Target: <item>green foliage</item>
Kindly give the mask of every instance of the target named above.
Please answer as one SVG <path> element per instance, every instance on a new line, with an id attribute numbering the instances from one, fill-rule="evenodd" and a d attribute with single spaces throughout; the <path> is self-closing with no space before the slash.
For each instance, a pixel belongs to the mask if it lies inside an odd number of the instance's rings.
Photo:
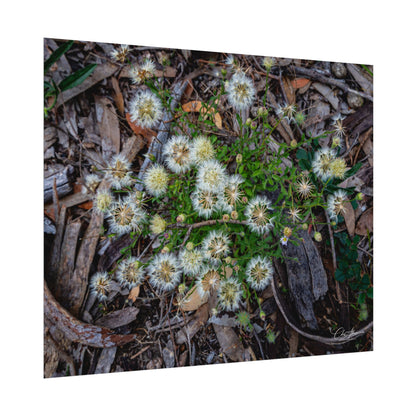
<path id="1" fill-rule="evenodd" d="M 73 88 L 83 83 L 94 71 L 97 65 L 98 64 L 90 64 L 85 67 L 78 70 L 65 78 L 57 85 L 51 77 L 49 81 L 44 81 L 44 96 L 45 100 L 53 96 L 53 100 L 52 104 L 44 108 L 44 113 L 45 119 L 48 115 L 48 112 L 55 106 L 59 95 L 62 92 Z M 44 62 L 44 74 L 46 75 L 52 65 L 58 61 L 73 45 L 74 41 L 68 41 L 55 50 L 48 59 Z"/>
<path id="2" fill-rule="evenodd" d="M 337 251 L 337 269 L 335 272 L 335 279 L 340 282 L 346 282 L 353 292 L 357 294 L 355 308 L 360 311 L 359 320 L 368 315 L 366 301 L 373 298 L 373 288 L 368 273 L 363 273 L 358 258 L 357 246 L 359 241 L 359 236 L 356 236 L 351 240 L 346 232 L 335 233 L 335 239 Z"/>

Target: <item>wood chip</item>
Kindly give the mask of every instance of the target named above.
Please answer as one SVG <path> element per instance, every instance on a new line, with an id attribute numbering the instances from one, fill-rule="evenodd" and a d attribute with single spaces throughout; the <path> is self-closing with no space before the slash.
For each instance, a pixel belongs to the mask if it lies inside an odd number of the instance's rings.
<path id="1" fill-rule="evenodd" d="M 58 301 L 66 308 L 69 306 L 67 300 L 71 298 L 74 288 L 75 283 L 72 279 L 75 261 L 78 238 L 82 222 L 80 220 L 67 224 L 61 248 L 61 252 L 60 261 L 55 283 L 55 295 Z"/>
<path id="2" fill-rule="evenodd" d="M 370 81 L 367 77 L 367 73 L 361 68 L 357 65 L 351 64 L 346 64 L 348 70 L 360 86 L 364 92 L 370 95 L 374 94 L 373 93 L 373 85 L 372 78 Z"/>
<path id="3" fill-rule="evenodd" d="M 141 285 L 138 285 L 131 289 L 128 296 L 128 300 L 129 300 L 133 303 L 134 303 L 139 295 Z"/>
<path id="4" fill-rule="evenodd" d="M 115 347 L 106 348 L 102 349 L 101 353 L 99 357 L 97 365 L 94 373 L 97 374 L 106 374 L 110 373 L 111 367 L 115 359 L 117 350 L 117 349 L 116 345 Z"/>
<path id="5" fill-rule="evenodd" d="M 282 81 L 282 85 L 284 90 L 284 94 L 287 100 L 287 105 L 291 105 L 296 103 L 296 95 L 295 90 L 289 78 L 285 76 L 281 76 Z"/>
<path id="6" fill-rule="evenodd" d="M 190 339 L 196 334 L 203 325 L 207 322 L 209 314 L 209 307 L 207 302 L 198 309 L 190 322 L 176 334 L 176 344 L 183 344 L 188 342 L 188 338 L 187 331 Z"/>
<path id="7" fill-rule="evenodd" d="M 316 82 L 311 85 L 331 104 L 335 111 L 338 111 L 339 105 L 339 101 L 338 97 L 334 94 L 334 92 L 331 88 L 326 85 Z"/>
<path id="8" fill-rule="evenodd" d="M 244 346 L 235 332 L 231 327 L 214 324 L 213 325 L 214 330 L 222 351 L 231 360 L 237 362 L 246 361 L 247 359 L 245 352 Z"/>
<path id="9" fill-rule="evenodd" d="M 355 233 L 361 236 L 367 236 L 367 231 L 371 233 L 372 231 L 373 233 L 373 208 L 370 208 L 362 214 L 360 218 L 359 218 L 356 226 Z"/>
<path id="10" fill-rule="evenodd" d="M 111 83 L 113 90 L 113 95 L 114 101 L 119 112 L 119 114 L 124 115 L 124 100 L 119 84 L 118 80 L 113 76 L 112 78 L 111 76 Z"/>
<path id="11" fill-rule="evenodd" d="M 345 207 L 346 211 L 343 214 L 348 232 L 351 238 L 354 234 L 355 230 L 355 213 L 353 208 L 350 202 L 346 202 Z"/>
<path id="12" fill-rule="evenodd" d="M 109 99 L 105 97 L 95 96 L 95 103 L 96 115 L 101 139 L 102 153 L 104 160 L 110 160 L 111 156 L 120 152 L 120 131 L 118 119 L 115 108 L 114 107 Z"/>
<path id="13" fill-rule="evenodd" d="M 95 324 L 106 328 L 113 329 L 118 328 L 122 326 L 127 325 L 135 320 L 139 311 L 139 309 L 135 307 L 126 307 L 126 308 L 108 313 L 108 314 L 96 320 Z"/>

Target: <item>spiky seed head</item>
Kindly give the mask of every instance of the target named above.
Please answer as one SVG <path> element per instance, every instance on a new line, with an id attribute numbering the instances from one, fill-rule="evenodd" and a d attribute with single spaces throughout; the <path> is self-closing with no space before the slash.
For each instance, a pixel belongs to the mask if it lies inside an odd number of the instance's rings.
<path id="1" fill-rule="evenodd" d="M 196 287 L 198 292 L 202 299 L 204 299 L 209 296 L 213 294 L 218 290 L 220 281 L 220 275 L 215 267 L 208 265 L 202 267 L 202 270 L 198 274 L 199 276 L 196 283 Z"/>
<path id="2" fill-rule="evenodd" d="M 202 242 L 202 248 L 205 258 L 211 261 L 215 265 L 219 264 L 223 258 L 227 257 L 230 251 L 229 244 L 230 246 L 230 240 L 228 236 L 221 230 L 211 230 Z"/>
<path id="3" fill-rule="evenodd" d="M 156 214 L 151 218 L 149 227 L 151 232 L 154 234 L 160 234 L 164 232 L 166 228 L 167 224 L 167 223 L 160 215 Z"/>
<path id="4" fill-rule="evenodd" d="M 225 184 L 222 192 L 219 194 L 220 202 L 222 209 L 229 213 L 231 213 L 236 207 L 237 203 L 242 202 L 243 193 L 240 189 L 240 185 L 245 181 L 239 174 L 235 174 L 226 178 Z"/>
<path id="5" fill-rule="evenodd" d="M 144 182 L 147 192 L 151 195 L 156 197 L 160 197 L 166 192 L 168 184 L 169 177 L 167 171 L 163 166 L 156 164 L 147 169 L 144 175 Z"/>
<path id="6" fill-rule="evenodd" d="M 308 177 L 304 176 L 302 176 L 295 186 L 296 191 L 300 197 L 305 199 L 310 197 L 311 194 L 314 188 L 314 186 L 310 181 Z"/>
<path id="7" fill-rule="evenodd" d="M 129 49 L 128 45 L 120 45 L 120 47 L 118 48 L 114 48 L 110 54 L 111 58 L 116 61 L 123 63 L 126 61 L 127 55 L 129 51 Z"/>
<path id="8" fill-rule="evenodd" d="M 269 284 L 273 275 L 273 270 L 271 262 L 269 259 L 259 256 L 258 256 L 251 259 L 247 265 L 246 272 L 247 280 L 252 288 L 259 291 L 265 289 Z"/>
<path id="9" fill-rule="evenodd" d="M 227 91 L 228 95 L 228 99 L 231 105 L 238 111 L 243 110 L 251 106 L 254 100 L 256 91 L 252 80 L 241 72 L 236 72 L 232 77 L 228 85 Z"/>
<path id="10" fill-rule="evenodd" d="M 325 147 L 318 150 L 315 154 L 314 159 L 312 163 L 312 168 L 314 173 L 324 182 L 334 176 L 331 170 L 331 164 L 334 160 L 336 156 L 334 150 Z"/>
<path id="11" fill-rule="evenodd" d="M 212 215 L 215 210 L 219 210 L 220 208 L 218 196 L 216 193 L 210 191 L 202 190 L 197 187 L 195 191 L 191 195 L 191 199 L 193 207 L 200 217 L 208 218 Z"/>
<path id="12" fill-rule="evenodd" d="M 142 283 L 144 279 L 144 268 L 141 264 L 136 257 L 131 257 L 125 259 L 121 261 L 116 272 L 116 279 L 120 282 L 121 286 L 126 287 L 130 290 L 134 287 Z"/>
<path id="13" fill-rule="evenodd" d="M 181 250 L 179 254 L 179 261 L 182 268 L 185 274 L 192 276 L 194 276 L 198 274 L 203 264 L 204 257 L 202 252 L 198 249 L 190 248 L 187 247 L 185 250 Z"/>
<path id="14" fill-rule="evenodd" d="M 245 215 L 247 219 L 247 223 L 250 229 L 256 233 L 260 235 L 265 233 L 269 230 L 273 228 L 273 220 L 270 214 L 271 207 L 271 203 L 266 197 L 262 196 L 256 196 L 249 202 L 247 206 L 245 211 Z"/>
<path id="15" fill-rule="evenodd" d="M 162 104 L 159 98 L 153 93 L 149 91 L 145 91 L 143 92 L 138 92 L 137 94 L 131 102 L 129 111 L 132 122 L 139 126 L 146 128 L 151 128 L 157 124 L 162 117 Z"/>
<path id="16" fill-rule="evenodd" d="M 346 203 L 348 202 L 347 193 L 343 190 L 338 190 L 333 194 L 328 197 L 327 206 L 327 211 L 331 219 L 337 221 L 339 215 L 343 215 L 346 211 Z"/>
<path id="17" fill-rule="evenodd" d="M 100 177 L 98 175 L 94 174 L 90 174 L 85 177 L 84 181 L 84 185 L 82 187 L 82 193 L 86 194 L 86 193 L 90 192 L 94 192 L 97 188 L 101 181 Z"/>
<path id="18" fill-rule="evenodd" d="M 172 289 L 177 286 L 180 280 L 181 272 L 176 256 L 172 253 L 158 253 L 152 260 L 148 267 L 148 271 L 150 278 L 150 282 L 154 287 L 163 291 L 167 291 Z"/>
<path id="19" fill-rule="evenodd" d="M 330 165 L 330 170 L 333 176 L 338 179 L 342 179 L 344 178 L 347 171 L 347 167 L 346 163 L 344 159 L 338 157 L 333 160 Z"/>
<path id="20" fill-rule="evenodd" d="M 90 281 L 90 289 L 92 294 L 97 296 L 99 301 L 105 301 L 107 298 L 110 291 L 112 287 L 112 282 L 111 278 L 107 272 L 96 272 L 92 277 Z"/>
<path id="21" fill-rule="evenodd" d="M 113 157 L 107 169 L 107 173 L 106 177 L 110 179 L 111 187 L 118 190 L 124 187 L 132 185 L 133 180 L 130 175 L 131 175 L 130 169 L 132 164 L 123 156 L 119 154 Z"/>
<path id="22" fill-rule="evenodd" d="M 114 200 L 112 194 L 107 190 L 99 190 L 96 195 L 94 199 L 94 211 L 100 213 L 107 214 Z"/>
<path id="23" fill-rule="evenodd" d="M 145 81 L 146 80 L 153 77 L 156 69 L 155 66 L 154 62 L 150 59 L 145 59 L 141 65 L 137 65 L 131 68 L 129 74 L 131 79 L 134 84 L 138 84 L 139 85 Z"/>
<path id="24" fill-rule="evenodd" d="M 214 160 L 209 160 L 200 164 L 197 176 L 197 184 L 198 188 L 202 190 L 209 191 L 217 193 L 223 191 L 226 181 L 226 172 L 225 167 L 221 165 L 218 161 Z"/>
<path id="25" fill-rule="evenodd" d="M 165 156 L 165 160 L 168 167 L 173 173 L 181 174 L 185 172 L 190 168 L 192 163 L 191 154 L 191 147 L 188 139 L 184 136 L 174 136 L 166 143 L 163 149 L 163 155 Z"/>
<path id="26" fill-rule="evenodd" d="M 209 138 L 203 135 L 199 135 L 191 142 L 190 147 L 190 155 L 191 163 L 198 166 L 204 162 L 208 161 L 213 159 L 215 155 L 215 151 L 212 143 Z"/>
<path id="27" fill-rule="evenodd" d="M 230 278 L 221 280 L 219 287 L 218 296 L 218 305 L 223 309 L 227 311 L 233 311 L 238 309 L 239 305 L 242 295 L 241 285 L 236 278 Z"/>
<path id="28" fill-rule="evenodd" d="M 138 208 L 127 199 L 123 200 L 120 199 L 112 203 L 108 211 L 109 231 L 118 235 L 125 234 L 131 232 L 136 232 L 140 230 L 140 226 L 146 221 L 146 213 L 142 210 Z"/>

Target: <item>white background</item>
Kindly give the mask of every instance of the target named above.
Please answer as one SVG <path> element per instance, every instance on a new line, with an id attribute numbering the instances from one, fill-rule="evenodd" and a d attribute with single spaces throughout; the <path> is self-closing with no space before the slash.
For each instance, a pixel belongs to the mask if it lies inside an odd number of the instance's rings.
<path id="1" fill-rule="evenodd" d="M 414 202 L 415 46 L 414 15 L 407 1 L 384 2 L 349 1 L 345 2 L 325 1 L 241 1 L 233 3 L 224 1 L 108 1 L 92 2 L 72 0 L 67 2 L 47 1 L 8 3 L 2 6 L 1 95 L 1 231 L 2 246 L 0 354 L 0 375 L 2 383 L 0 405 L 3 414 L 82 415 L 93 412 L 145 414 L 265 414 L 371 415 L 380 413 L 409 414 L 414 410 L 415 335 L 414 326 L 415 269 L 414 264 Z M 375 165 L 375 352 L 179 369 L 149 371 L 43 380 L 43 117 L 42 113 L 43 37 L 122 43 L 370 64 L 374 65 L 375 114 L 374 131 Z"/>

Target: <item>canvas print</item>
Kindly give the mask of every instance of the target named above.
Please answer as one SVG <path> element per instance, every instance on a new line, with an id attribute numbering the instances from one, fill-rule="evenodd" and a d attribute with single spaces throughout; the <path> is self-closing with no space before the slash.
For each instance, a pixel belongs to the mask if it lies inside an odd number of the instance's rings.
<path id="1" fill-rule="evenodd" d="M 227 51 L 215 52 L 44 38 L 44 378 L 218 364 L 367 351 L 373 350 L 373 69 L 369 63 L 328 62 L 286 57 L 244 55 Z"/>

